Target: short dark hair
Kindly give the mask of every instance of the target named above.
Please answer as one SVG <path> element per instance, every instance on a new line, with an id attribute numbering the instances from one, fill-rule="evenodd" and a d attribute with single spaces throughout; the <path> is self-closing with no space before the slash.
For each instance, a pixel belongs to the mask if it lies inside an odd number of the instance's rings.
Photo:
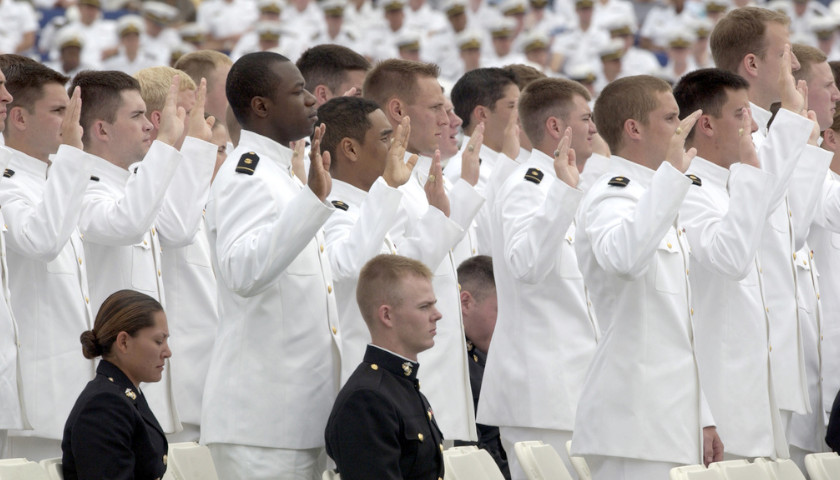
<path id="1" fill-rule="evenodd" d="M 38 63 L 25 62 L 9 67 L 5 70 L 6 74 L 6 87 L 13 97 L 13 101 L 9 104 L 7 108 L 20 107 L 31 113 L 35 103 L 44 96 L 44 85 L 56 83 L 62 87 L 69 81 L 69 77 Z"/>
<path id="2" fill-rule="evenodd" d="M 77 86 L 81 88 L 82 107 L 80 117 L 80 124 L 83 128 L 83 143 L 87 143 L 90 139 L 91 125 L 97 120 L 103 120 L 112 124 L 116 118 L 116 112 L 122 104 L 122 92 L 128 90 L 136 90 L 139 94 L 141 90 L 139 82 L 131 76 L 123 72 L 115 71 L 99 71 L 87 70 L 78 73 L 73 79 L 69 89 L 70 94 Z"/>
<path id="3" fill-rule="evenodd" d="M 271 69 L 277 64 L 291 61 L 287 57 L 269 51 L 263 51 L 246 54 L 233 64 L 226 80 L 226 95 L 231 109 L 240 125 L 246 126 L 250 117 L 251 99 L 258 96 L 271 96 L 280 86 L 281 78 Z"/>
<path id="4" fill-rule="evenodd" d="M 500 68 L 478 68 L 465 73 L 453 86 L 450 96 L 456 113 L 463 121 L 462 128 L 466 130 L 470 125 L 470 118 L 473 111 L 477 106 L 484 106 L 494 110 L 496 102 L 504 96 L 504 89 L 510 85 L 517 85 L 516 78 L 513 72 Z"/>
<path id="5" fill-rule="evenodd" d="M 36 64 L 41 65 L 40 62 L 25 56 L 16 54 L 2 54 L 0 57 L 0 69 L 7 77 L 9 74 L 9 69 L 17 66 L 26 64 L 29 65 Z"/>
<path id="6" fill-rule="evenodd" d="M 572 107 L 575 96 L 579 96 L 588 102 L 591 98 L 590 94 L 580 83 L 570 80 L 558 78 L 544 78 L 532 82 L 522 93 L 519 100 L 519 107 L 520 122 L 525 133 L 530 141 L 535 144 L 542 142 L 545 133 L 544 128 L 545 123 L 548 118 L 554 116 L 566 121 Z"/>
<path id="7" fill-rule="evenodd" d="M 687 73 L 674 88 L 673 93 L 680 110 L 680 118 L 683 119 L 698 109 L 702 109 L 703 113 L 719 118 L 721 114 L 723 105 L 727 102 L 728 95 L 727 90 L 744 90 L 749 88 L 749 83 L 741 76 L 732 72 L 716 68 L 706 68 Z M 693 128 L 686 138 L 691 139 L 695 133 Z"/>
<path id="8" fill-rule="evenodd" d="M 310 48 L 303 52 L 296 64 L 305 80 L 305 88 L 311 92 L 319 85 L 324 85 L 337 95 L 344 93 L 336 91 L 344 81 L 348 70 L 369 71 L 372 65 L 366 58 L 354 51 L 344 46 L 332 44 L 322 44 Z"/>
<path id="9" fill-rule="evenodd" d="M 321 152 L 329 152 L 332 159 L 335 159 L 335 151 L 341 140 L 345 138 L 351 138 L 364 144 L 366 132 L 373 126 L 368 117 L 369 114 L 379 109 L 379 105 L 370 100 L 358 97 L 335 97 L 322 105 L 318 110 L 318 123 L 326 124 L 326 129 L 321 142 Z M 331 165 L 335 165 L 334 161 Z"/>
<path id="10" fill-rule="evenodd" d="M 524 90 L 529 84 L 536 80 L 547 78 L 545 74 L 539 70 L 531 66 L 523 64 L 511 64 L 501 68 L 513 74 L 516 82 L 520 90 Z"/>
<path id="11" fill-rule="evenodd" d="M 367 75 L 362 89 L 364 97 L 374 101 L 382 107 L 392 98 L 396 97 L 410 104 L 414 104 L 418 86 L 418 79 L 423 77 L 438 78 L 441 69 L 435 64 L 401 59 L 388 59 L 377 64 Z"/>
<path id="12" fill-rule="evenodd" d="M 598 132 L 609 146 L 611 152 L 618 152 L 622 145 L 624 125 L 628 119 L 633 119 L 645 125 L 649 122 L 649 114 L 659 106 L 659 101 L 656 95 L 661 92 L 671 92 L 671 86 L 665 81 L 659 78 L 647 75 L 638 75 L 616 79 L 605 86 L 598 97 L 593 110 L 593 116 Z"/>
<path id="13" fill-rule="evenodd" d="M 467 259 L 458 266 L 457 271 L 458 282 L 462 291 L 467 291 L 478 301 L 480 301 L 496 288 L 495 283 L 493 266 L 491 257 L 484 255 L 478 255 Z"/>

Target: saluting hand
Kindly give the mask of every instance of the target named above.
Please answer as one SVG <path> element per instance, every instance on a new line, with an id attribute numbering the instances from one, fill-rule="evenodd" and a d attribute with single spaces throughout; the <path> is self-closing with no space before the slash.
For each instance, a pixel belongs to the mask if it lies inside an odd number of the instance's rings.
<path id="1" fill-rule="evenodd" d="M 161 112 L 161 120 L 157 139 L 171 146 L 175 146 L 180 140 L 183 134 L 185 126 L 184 122 L 186 117 L 185 108 L 177 106 L 177 98 L 180 91 L 180 75 L 173 76 L 169 91 L 166 98 L 163 110 Z"/>
<path id="2" fill-rule="evenodd" d="M 406 115 L 397 127 L 387 155 L 386 165 L 382 175 L 387 184 L 393 188 L 396 188 L 406 183 L 410 178 L 413 170 L 419 158 L 416 154 L 411 155 L 407 162 L 404 159 L 406 148 L 410 134 L 410 118 Z"/>
<path id="3" fill-rule="evenodd" d="M 502 153 L 509 157 L 509 159 L 516 160 L 520 152 L 520 130 L 518 110 L 517 108 L 510 117 L 503 133 Z"/>
<path id="4" fill-rule="evenodd" d="M 804 80 L 796 81 L 792 72 L 792 54 L 790 44 L 786 44 L 783 52 L 779 74 L 778 82 L 781 95 L 781 107 L 791 111 L 797 114 L 804 114 L 807 107 L 807 85 Z"/>
<path id="5" fill-rule="evenodd" d="M 752 139 L 752 129 L 753 121 L 749 109 L 745 109 L 746 111 L 741 123 L 739 130 L 739 148 L 740 162 L 744 164 L 754 166 L 752 167 L 760 168 L 760 163 L 757 154 L 755 146 Z"/>
<path id="6" fill-rule="evenodd" d="M 471 185 L 476 186 L 479 180 L 480 164 L 480 151 L 483 141 L 483 136 L 485 127 L 483 121 L 476 126 L 470 138 L 470 140 L 462 155 L 461 177 Z"/>
<path id="7" fill-rule="evenodd" d="M 83 128 L 80 124 L 81 98 L 80 87 L 76 86 L 70 99 L 70 101 L 65 110 L 63 119 L 60 128 L 60 133 L 62 144 L 70 145 L 79 149 L 83 149 L 83 144 L 82 140 L 83 134 Z"/>
<path id="8" fill-rule="evenodd" d="M 554 153 L 554 166 L 555 172 L 558 178 L 570 186 L 576 188 L 579 181 L 579 172 L 576 163 L 576 157 L 574 149 L 571 147 L 572 131 L 571 127 L 567 127 Z"/>
<path id="9" fill-rule="evenodd" d="M 307 185 L 323 203 L 331 190 L 331 177 L 329 173 L 330 163 L 330 156 L 329 152 L 320 153 L 320 144 L 326 128 L 325 123 L 315 128 L 310 151 L 310 161 L 311 163 Z"/>
<path id="10" fill-rule="evenodd" d="M 702 113 L 699 109 L 681 121 L 670 141 L 665 160 L 669 162 L 673 166 L 683 173 L 687 171 L 692 159 L 696 156 L 696 149 L 692 148 L 685 152 L 685 141 L 688 134 L 691 130 Z"/>
<path id="11" fill-rule="evenodd" d="M 450 214 L 450 203 L 447 195 L 445 191 L 440 156 L 440 151 L 436 149 L 429 172 L 429 176 L 424 188 L 428 202 L 432 206 L 438 209 L 448 217 Z"/>
<path id="12" fill-rule="evenodd" d="M 204 118 L 207 93 L 206 79 L 202 78 L 195 94 L 195 104 L 189 115 L 188 131 L 187 135 L 209 142 L 212 140 L 212 128 L 215 123 L 215 118 L 212 116 Z"/>

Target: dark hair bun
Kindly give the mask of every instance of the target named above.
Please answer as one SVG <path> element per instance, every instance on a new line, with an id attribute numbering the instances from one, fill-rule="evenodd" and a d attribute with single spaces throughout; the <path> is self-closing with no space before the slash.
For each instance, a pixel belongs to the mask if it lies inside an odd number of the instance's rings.
<path id="1" fill-rule="evenodd" d="M 93 359 L 103 354 L 102 347 L 98 344 L 95 333 L 91 330 L 89 330 L 82 333 L 80 337 L 80 341 L 82 345 L 82 351 L 85 358 Z"/>

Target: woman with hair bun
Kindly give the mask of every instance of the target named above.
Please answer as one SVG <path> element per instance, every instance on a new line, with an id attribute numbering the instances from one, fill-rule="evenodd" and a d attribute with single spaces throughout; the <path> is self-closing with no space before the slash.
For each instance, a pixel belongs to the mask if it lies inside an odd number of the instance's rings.
<path id="1" fill-rule="evenodd" d="M 152 480 L 162 478 L 166 470 L 168 443 L 139 386 L 142 381 L 147 383 L 160 381 L 166 359 L 171 356 L 167 341 L 169 336 L 166 316 L 160 303 L 148 295 L 131 290 L 121 290 L 110 295 L 102 305 L 96 317 L 93 330 L 82 333 L 80 339 L 84 356 L 89 359 L 102 356 L 95 378 L 89 382 L 77 400 L 66 422 L 62 444 L 62 466 L 65 480 Z"/>

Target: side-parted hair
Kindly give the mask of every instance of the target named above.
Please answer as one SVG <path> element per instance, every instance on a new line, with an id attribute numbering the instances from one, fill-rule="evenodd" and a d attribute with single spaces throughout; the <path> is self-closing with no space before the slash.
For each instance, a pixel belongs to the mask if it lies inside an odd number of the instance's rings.
<path id="1" fill-rule="evenodd" d="M 716 67 L 732 72 L 737 74 L 740 63 L 747 54 L 754 54 L 761 59 L 765 58 L 767 47 L 766 34 L 767 24 L 773 22 L 786 26 L 790 24 L 790 20 L 788 16 L 778 11 L 759 7 L 741 7 L 731 11 L 717 23 L 710 36 L 710 47 Z"/>
<path id="2" fill-rule="evenodd" d="M 793 72 L 794 78 L 797 80 L 810 80 L 811 71 L 813 66 L 820 63 L 827 62 L 828 58 L 821 50 L 807 45 L 799 44 L 793 44 L 791 48 L 792 52 L 800 63 L 800 69 Z"/>
<path id="3" fill-rule="evenodd" d="M 44 96 L 44 87 L 49 84 L 56 84 L 62 87 L 69 81 L 69 77 L 38 63 L 25 62 L 4 69 L 6 76 L 6 87 L 14 99 L 7 108 L 21 107 L 31 113 L 35 103 Z"/>
<path id="4" fill-rule="evenodd" d="M 621 78 L 609 83 L 600 94 L 594 106 L 593 115 L 598 132 L 606 142 L 612 152 L 618 152 L 621 146 L 625 121 L 633 119 L 645 125 L 649 122 L 649 114 L 659 106 L 656 94 L 660 92 L 671 92 L 671 87 L 667 82 L 659 78 L 647 75 L 641 75 Z"/>
<path id="5" fill-rule="evenodd" d="M 139 330 L 154 325 L 154 314 L 163 311 L 161 304 L 156 300 L 148 295 L 132 290 L 120 290 L 110 295 L 103 303 L 96 316 L 93 329 L 83 332 L 80 337 L 84 358 L 92 359 L 101 355 L 106 358 L 110 353 L 111 348 L 120 332 L 125 332 L 133 337 Z"/>
<path id="6" fill-rule="evenodd" d="M 399 59 L 388 59 L 377 64 L 368 74 L 363 85 L 363 97 L 372 100 L 382 107 L 392 98 L 397 98 L 412 105 L 416 100 L 418 77 L 438 78 L 440 71 L 439 67 L 435 64 Z"/>
<path id="7" fill-rule="evenodd" d="M 368 261 L 362 269 L 360 273 L 356 291 L 356 299 L 365 322 L 369 327 L 374 324 L 379 307 L 383 305 L 398 306 L 403 302 L 403 291 L 402 280 L 409 277 L 418 277 L 431 280 L 433 274 L 428 267 L 419 261 L 397 255 L 380 254 Z"/>
<path id="8" fill-rule="evenodd" d="M 329 152 L 333 161 L 330 166 L 335 165 L 336 149 L 343 138 L 351 138 L 363 145 L 367 131 L 373 126 L 367 116 L 380 108 L 374 101 L 358 97 L 335 97 L 322 105 L 318 110 L 318 124 L 326 124 L 326 129 L 321 142 L 321 152 Z"/>
<path id="9" fill-rule="evenodd" d="M 225 90 L 230 107 L 240 125 L 247 127 L 250 118 L 251 100 L 256 96 L 269 97 L 280 87 L 281 79 L 273 69 L 274 65 L 290 61 L 288 58 L 276 53 L 264 51 L 244 55 L 234 63 L 227 77 Z"/>
<path id="10" fill-rule="evenodd" d="M 141 95 L 146 105 L 146 112 L 147 118 L 154 111 L 159 111 L 163 110 L 172 80 L 175 75 L 180 75 L 180 87 L 179 92 L 197 89 L 196 83 L 184 72 L 168 66 L 156 66 L 142 69 L 134 75 L 141 87 Z"/>
<path id="11" fill-rule="evenodd" d="M 213 50 L 198 50 L 181 56 L 174 65 L 175 68 L 184 72 L 197 84 L 200 83 L 201 78 L 205 78 L 209 80 L 210 74 L 218 67 L 232 65 L 232 61 L 230 57 L 220 52 Z"/>
<path id="12" fill-rule="evenodd" d="M 552 116 L 567 121 L 576 94 L 588 102 L 591 98 L 590 94 L 580 83 L 566 79 L 554 78 L 544 78 L 535 81 L 528 85 L 522 93 L 519 100 L 519 110 L 520 122 L 524 131 L 531 142 L 535 145 L 542 142 L 545 132 L 544 126 L 547 119 Z"/>
<path id="13" fill-rule="evenodd" d="M 140 84 L 136 79 L 125 73 L 117 71 L 96 71 L 88 70 L 80 72 L 73 78 L 69 90 L 70 95 L 77 85 L 81 88 L 82 107 L 80 117 L 80 124 L 84 130 L 82 142 L 87 145 L 90 140 L 91 127 L 95 121 L 102 120 L 112 124 L 116 118 L 116 112 L 122 104 L 122 92 L 128 90 L 135 90 L 140 92 Z"/>
<path id="14" fill-rule="evenodd" d="M 367 72 L 371 67 L 370 62 L 360 54 L 344 46 L 332 44 L 323 44 L 308 48 L 295 63 L 305 80 L 305 88 L 311 92 L 319 85 L 324 85 L 337 96 L 345 93 L 337 91 L 346 78 L 347 71 L 357 70 Z"/>
<path id="15" fill-rule="evenodd" d="M 7 77 L 9 74 L 9 69 L 22 65 L 32 65 L 34 64 L 43 65 L 39 62 L 26 56 L 15 54 L 2 54 L 0 57 L 0 69 Z"/>
<path id="16" fill-rule="evenodd" d="M 511 85 L 516 85 L 516 78 L 514 73 L 501 68 L 478 68 L 465 73 L 453 86 L 450 96 L 455 112 L 463 121 L 462 130 L 470 128 L 471 115 L 477 106 L 487 107 L 493 112 L 495 109 L 495 103 L 504 96 L 504 89 Z"/>
<path id="17" fill-rule="evenodd" d="M 491 257 L 484 255 L 478 255 L 469 258 L 460 264 L 457 269 L 458 282 L 462 290 L 470 293 L 479 302 L 495 291 L 496 287 L 495 283 L 493 266 Z"/>
<path id="18" fill-rule="evenodd" d="M 544 73 L 531 66 L 522 64 L 513 64 L 503 67 L 503 69 L 513 74 L 520 91 L 524 90 L 529 84 L 536 80 L 542 79 L 547 77 Z"/>
<path id="19" fill-rule="evenodd" d="M 723 106 L 728 98 L 728 91 L 749 89 L 749 84 L 743 77 L 731 72 L 715 68 L 706 68 L 687 73 L 672 90 L 680 110 L 679 119 L 683 119 L 698 109 L 702 109 L 703 113 L 720 119 Z M 692 129 L 687 138 L 691 140 L 696 130 Z"/>

